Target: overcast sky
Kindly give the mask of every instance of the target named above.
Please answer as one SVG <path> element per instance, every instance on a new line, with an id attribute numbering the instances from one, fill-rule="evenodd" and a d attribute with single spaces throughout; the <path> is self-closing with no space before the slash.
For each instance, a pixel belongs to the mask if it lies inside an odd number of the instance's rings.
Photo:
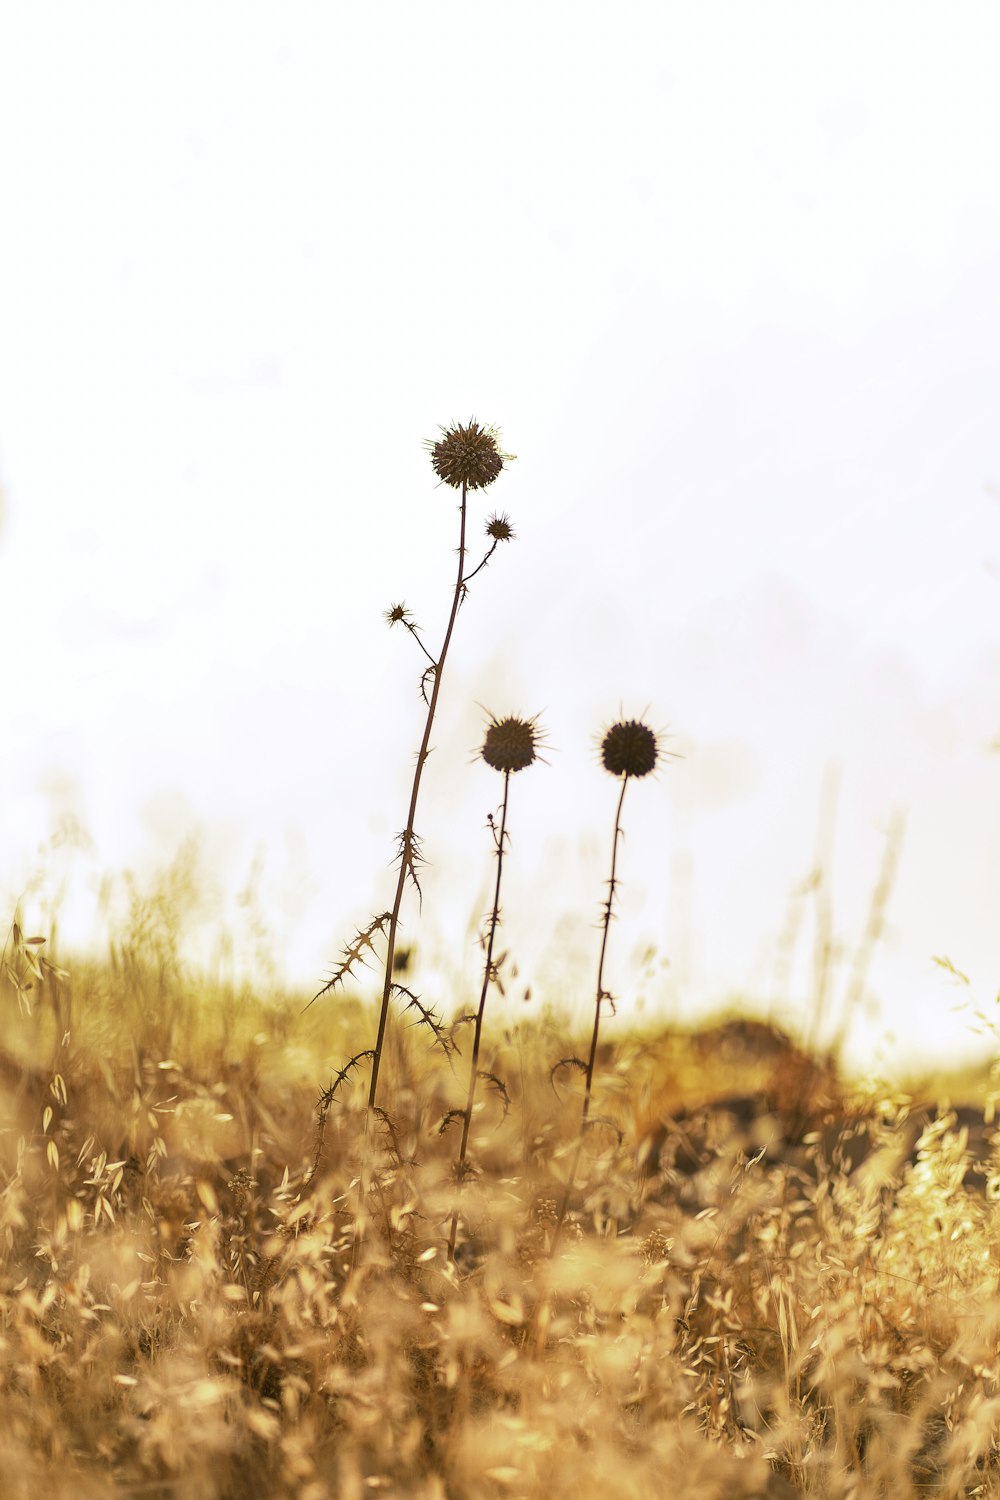
<path id="1" fill-rule="evenodd" d="M 618 715 L 647 715 L 679 757 L 626 797 L 621 903 L 608 976 L 621 1001 L 690 1018 L 738 993 L 796 1025 L 808 1013 L 812 935 L 809 900 L 788 979 L 774 970 L 791 898 L 813 866 L 824 781 L 837 791 L 831 866 L 834 933 L 848 960 L 861 937 L 891 818 L 907 817 L 887 937 L 869 976 L 872 1004 L 852 1038 L 856 1061 L 954 1054 L 972 1045 L 957 991 L 932 960 L 947 954 L 989 1009 L 1000 980 L 1000 274 L 1000 98 L 996 86 L 1000 15 L 994 5 L 598 4 L 47 4 L 7 9 L 0 48 L 0 620 L 6 692 L 0 740 L 0 884 L 7 910 L 39 869 L 64 896 L 66 941 L 94 935 L 100 878 L 127 867 L 148 875 L 196 834 L 205 902 L 184 921 L 195 950 L 211 957 L 227 927 L 250 963 L 244 891 L 254 867 L 272 961 L 291 982 L 317 985 L 352 927 L 391 902 L 393 849 L 422 723 L 414 642 L 385 628 L 381 611 L 403 598 L 436 648 L 447 615 L 457 537 L 454 492 L 436 487 L 423 442 L 452 419 L 495 422 L 516 462 L 472 509 L 474 535 L 494 507 L 508 511 L 518 536 L 476 581 L 454 639 L 419 826 L 430 862 L 424 918 L 406 908 L 406 935 L 425 947 L 424 991 L 445 1001 L 477 972 L 474 929 L 492 876 L 485 819 L 501 788 L 474 756 L 488 711 L 540 713 L 551 748 L 512 788 L 505 939 L 533 998 L 589 1005 L 616 790 L 595 759 L 598 733 Z M 91 842 L 41 851 L 71 818 Z"/>

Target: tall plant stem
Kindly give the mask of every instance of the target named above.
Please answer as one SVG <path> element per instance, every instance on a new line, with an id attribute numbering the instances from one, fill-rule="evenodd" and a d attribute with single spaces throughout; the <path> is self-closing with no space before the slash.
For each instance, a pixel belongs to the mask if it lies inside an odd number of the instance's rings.
<path id="1" fill-rule="evenodd" d="M 443 644 L 433 672 L 433 684 L 421 743 L 416 760 L 406 825 L 402 838 L 399 875 L 388 930 L 383 990 L 366 1113 L 366 1135 L 371 1114 L 376 1104 L 380 1067 L 390 1005 L 395 948 L 400 912 L 407 876 L 412 872 L 414 857 L 414 825 L 423 770 L 429 754 L 429 742 L 440 691 L 444 667 L 463 593 L 467 504 L 467 486 L 463 483 L 461 497 L 461 514 L 458 570 L 451 610 Z"/>
<path id="2" fill-rule="evenodd" d="M 496 932 L 499 924 L 499 905 L 503 864 L 510 772 L 505 770 L 503 800 L 499 833 L 497 841 L 497 867 L 494 898 L 489 928 L 481 994 L 475 1024 L 468 1095 L 463 1118 L 462 1135 L 456 1169 L 456 1178 L 459 1185 L 463 1181 L 477 1085 L 482 1031 L 486 1000 L 493 971 L 493 953 Z M 452 1217 L 448 1249 L 449 1261 L 454 1262 L 459 1216 L 457 1206 Z"/>
<path id="3" fill-rule="evenodd" d="M 626 773 L 622 778 L 622 786 L 617 805 L 608 893 L 604 908 L 601 944 L 597 978 L 594 1020 L 589 1053 L 586 1066 L 584 1099 L 582 1107 L 580 1134 L 575 1149 L 554 1234 L 550 1253 L 554 1253 L 562 1231 L 569 1202 L 574 1186 L 585 1134 L 589 1120 L 603 1001 L 608 997 L 603 984 L 604 965 L 617 881 L 616 871 L 619 843 L 622 835 L 621 818 L 624 797 L 629 778 Z"/>
<path id="4" fill-rule="evenodd" d="M 388 928 L 383 989 L 376 1042 L 373 1050 L 371 1076 L 364 1124 L 359 1205 L 352 1250 L 352 1267 L 355 1271 L 360 1264 L 364 1205 L 367 1200 L 369 1187 L 368 1148 L 371 1118 L 376 1106 L 380 1069 L 392 993 L 394 960 L 399 917 L 407 876 L 412 875 L 414 866 L 414 825 L 423 770 L 429 754 L 429 742 L 440 691 L 444 667 L 463 593 L 466 549 L 467 485 L 462 483 L 458 570 L 450 615 L 442 647 L 433 671 L 433 682 L 421 744 L 417 754 L 406 824 L 401 840 L 399 875 Z"/>
<path id="5" fill-rule="evenodd" d="M 629 778 L 626 774 L 622 779 L 622 785 L 616 811 L 612 856 L 607 900 L 605 904 L 595 999 L 595 1014 L 589 1055 L 587 1063 L 585 1093 L 582 1111 L 582 1128 L 586 1128 L 591 1102 L 603 1000 L 607 997 L 603 984 L 603 973 L 610 925 L 616 888 L 616 868 L 619 843 L 622 835 L 621 816 L 624 797 Z"/>

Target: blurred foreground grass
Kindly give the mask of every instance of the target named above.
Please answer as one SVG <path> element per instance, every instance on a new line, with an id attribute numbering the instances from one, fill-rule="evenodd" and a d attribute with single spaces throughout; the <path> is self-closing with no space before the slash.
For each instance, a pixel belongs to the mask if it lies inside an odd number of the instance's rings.
<path id="1" fill-rule="evenodd" d="M 552 1066 L 581 1050 L 553 1015 L 490 1035 L 483 1061 L 507 1090 L 484 1089 L 471 1139 L 477 1174 L 460 1189 L 465 1235 L 456 1267 L 443 1253 L 456 1195 L 453 1140 L 439 1126 L 464 1089 L 426 1033 L 395 1025 L 382 1063 L 387 1110 L 367 1148 L 376 1162 L 360 1269 L 349 1269 L 363 1138 L 364 1079 L 337 1097 L 318 1153 L 318 1091 L 371 1034 L 374 1016 L 349 996 L 303 1011 L 304 998 L 196 981 L 147 933 L 98 962 L 72 961 L 64 978 L 21 941 L 0 987 L 5 1039 L 0 1055 L 0 1380 L 3 1393 L 0 1493 L 6 1500 L 141 1496 L 164 1500 L 278 1497 L 637 1497 L 1000 1495 L 1000 1310 L 993 1152 L 985 1092 L 961 1113 L 875 1082 L 850 1085 L 767 1026 L 734 1020 L 694 1034 L 617 1032 L 603 1050 L 595 1114 L 566 1232 L 550 1256 L 552 1228 L 579 1119 L 579 1070 Z"/>

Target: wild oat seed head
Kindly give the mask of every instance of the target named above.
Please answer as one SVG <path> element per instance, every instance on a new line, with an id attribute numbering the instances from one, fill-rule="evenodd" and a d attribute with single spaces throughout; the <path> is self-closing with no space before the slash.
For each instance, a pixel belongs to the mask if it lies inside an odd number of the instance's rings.
<path id="1" fill-rule="evenodd" d="M 514 539 L 515 533 L 506 513 L 492 515 L 489 519 L 486 526 L 486 533 L 494 542 L 506 542 Z"/>
<path id="2" fill-rule="evenodd" d="M 485 488 L 497 478 L 511 456 L 500 452 L 496 430 L 485 428 L 473 418 L 467 425 L 456 425 L 442 431 L 443 437 L 437 441 L 429 440 L 432 466 L 440 479 L 451 487 L 459 488 L 464 484 L 469 491 Z"/>
<path id="3" fill-rule="evenodd" d="M 651 772 L 656 764 L 658 751 L 657 738 L 653 730 L 636 719 L 615 723 L 604 736 L 601 746 L 601 757 L 604 766 L 612 775 L 642 777 Z"/>
<path id="4" fill-rule="evenodd" d="M 501 772 L 515 772 L 532 764 L 536 758 L 538 735 L 535 721 L 522 719 L 516 716 L 507 716 L 501 719 L 491 718 L 481 752 L 488 765 Z"/>

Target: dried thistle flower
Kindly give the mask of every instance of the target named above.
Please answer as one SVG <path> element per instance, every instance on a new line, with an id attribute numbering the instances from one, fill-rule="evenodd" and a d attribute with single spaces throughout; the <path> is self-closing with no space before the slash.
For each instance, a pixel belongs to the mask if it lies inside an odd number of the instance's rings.
<path id="1" fill-rule="evenodd" d="M 411 617 L 410 611 L 407 608 L 404 603 L 395 603 L 388 609 L 384 611 L 383 616 L 389 626 L 391 627 L 399 623 L 406 623 Z"/>
<path id="2" fill-rule="evenodd" d="M 513 455 L 505 455 L 499 448 L 495 429 L 487 429 L 473 418 L 468 424 L 442 428 L 443 438 L 429 442 L 432 466 L 441 481 L 455 488 L 464 486 L 469 490 L 483 489 L 495 480 Z"/>
<path id="3" fill-rule="evenodd" d="M 515 533 L 512 525 L 506 513 L 492 515 L 489 519 L 486 526 L 486 534 L 495 542 L 506 542 L 514 539 Z"/>
<path id="4" fill-rule="evenodd" d="M 604 970 L 610 926 L 618 886 L 617 865 L 619 845 L 623 835 L 621 820 L 623 803 L 629 779 L 647 776 L 656 766 L 659 747 L 656 733 L 639 720 L 625 720 L 614 723 L 601 740 L 601 756 L 604 767 L 622 782 L 617 804 L 607 896 L 603 904 L 602 936 L 596 983 L 594 1021 L 588 1059 L 565 1059 L 585 1072 L 585 1082 L 580 1131 L 565 1187 L 558 1219 L 550 1246 L 552 1255 L 562 1233 L 571 1196 L 575 1185 L 585 1131 L 601 1117 L 592 1116 L 591 1109 L 600 1025 L 605 1004 L 615 1011 L 614 998 L 604 983 Z"/>
<path id="5" fill-rule="evenodd" d="M 612 775 L 640 778 L 652 772 L 656 764 L 658 752 L 657 737 L 653 730 L 638 720 L 628 720 L 615 723 L 604 736 L 601 745 L 601 758 L 604 766 Z"/>
<path id="6" fill-rule="evenodd" d="M 512 773 L 531 765 L 536 758 L 538 735 L 535 718 L 526 720 L 512 715 L 498 719 L 492 716 L 481 751 L 483 758 L 492 768 L 507 773 Z"/>

